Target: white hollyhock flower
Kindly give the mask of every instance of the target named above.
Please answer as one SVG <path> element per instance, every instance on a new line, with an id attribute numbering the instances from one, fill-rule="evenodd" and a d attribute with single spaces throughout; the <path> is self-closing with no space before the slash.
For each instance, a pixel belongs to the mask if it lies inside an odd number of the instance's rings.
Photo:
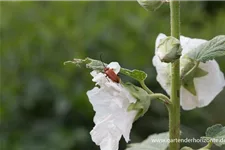
<path id="1" fill-rule="evenodd" d="M 197 107 L 203 107 L 208 105 L 222 90 L 225 85 L 225 81 L 223 73 L 220 70 L 219 66 L 215 60 L 210 60 L 212 61 L 208 61 L 205 63 L 200 63 L 198 67 L 205 71 L 209 73 L 208 74 L 202 77 L 196 78 L 194 78 L 194 84 L 196 92 L 196 96 L 191 93 L 186 89 L 182 86 L 181 87 L 180 95 L 181 101 L 181 105 L 184 110 L 189 110 L 193 109 Z M 156 68 L 157 74 L 157 80 L 165 91 L 170 95 L 170 76 L 171 78 L 170 71 L 170 64 L 161 62 L 158 56 L 154 56 L 153 59 L 153 64 Z M 183 49 L 181 59 L 181 70 L 182 68 L 182 61 L 185 61 L 184 57 L 182 56 L 194 48 L 205 42 L 206 42 L 206 40 L 198 39 L 192 39 L 187 37 L 181 36 L 180 39 L 181 45 Z M 160 40 L 166 38 L 166 35 L 162 34 L 159 34 L 156 40 L 155 50 L 157 51 L 157 48 L 160 42 Z"/>
<path id="2" fill-rule="evenodd" d="M 111 80 L 104 74 L 96 71 L 92 71 L 91 74 L 93 77 L 93 81 L 98 85 L 91 90 L 87 92 L 88 97 L 96 113 L 95 112 L 94 120 L 95 126 L 90 133 L 94 142 L 98 145 L 100 145 L 101 150 L 118 150 L 119 140 L 121 139 L 122 135 L 128 143 L 130 131 L 132 127 L 132 124 L 137 113 L 137 111 L 127 111 L 128 106 L 132 103 L 136 103 L 136 99 L 120 84 L 116 83 Z M 107 67 L 114 70 L 116 74 L 119 72 L 120 68 L 119 64 L 115 62 L 111 62 Z"/>

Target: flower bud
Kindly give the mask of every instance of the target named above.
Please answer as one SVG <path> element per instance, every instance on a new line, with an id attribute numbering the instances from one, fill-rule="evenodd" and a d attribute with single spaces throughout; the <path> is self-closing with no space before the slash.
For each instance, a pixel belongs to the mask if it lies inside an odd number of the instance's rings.
<path id="1" fill-rule="evenodd" d="M 166 0 L 137 0 L 140 5 L 145 9 L 148 11 L 154 11 L 158 9 L 165 1 L 166 3 Z"/>
<path id="2" fill-rule="evenodd" d="M 180 104 L 184 110 L 189 110 L 193 109 L 197 107 L 204 107 L 208 105 L 223 89 L 225 85 L 225 80 L 223 72 L 220 70 L 219 66 L 215 60 L 211 60 L 204 63 L 195 61 L 187 56 L 188 52 L 194 49 L 206 41 L 207 40 L 193 38 L 195 39 L 187 38 L 189 37 L 180 36 L 180 41 L 182 49 L 182 55 L 180 61 L 181 86 L 180 91 Z M 153 58 L 153 64 L 156 68 L 157 74 L 157 80 L 165 91 L 170 95 L 171 93 L 171 79 L 170 64 L 161 62 L 158 56 L 155 55 Z M 156 40 L 156 47 L 156 52 L 161 40 L 167 37 L 165 34 L 159 34 Z"/>
<path id="3" fill-rule="evenodd" d="M 156 51 L 156 55 L 160 58 L 161 62 L 167 62 L 165 63 L 173 62 L 181 56 L 181 53 L 182 49 L 180 45 L 180 41 L 177 39 L 173 37 L 167 37 L 163 39 L 161 39 Z"/>

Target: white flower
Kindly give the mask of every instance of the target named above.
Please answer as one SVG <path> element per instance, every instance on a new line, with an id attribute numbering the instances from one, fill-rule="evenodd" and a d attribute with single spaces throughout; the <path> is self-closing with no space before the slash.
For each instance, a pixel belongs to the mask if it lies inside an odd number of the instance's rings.
<path id="1" fill-rule="evenodd" d="M 225 85 L 225 81 L 224 76 L 215 60 L 210 60 L 212 61 L 208 61 L 205 63 L 200 63 L 198 67 L 205 71 L 209 73 L 208 74 L 202 77 L 196 78 L 194 78 L 194 84 L 196 91 L 196 96 L 191 93 L 186 89 L 182 86 L 181 87 L 180 95 L 181 101 L 181 105 L 184 110 L 189 110 L 193 109 L 197 107 L 203 107 L 208 105 L 222 90 Z M 165 63 L 161 62 L 159 58 L 155 55 L 153 58 L 153 64 L 156 68 L 157 74 L 157 80 L 165 91 L 170 95 L 170 83 L 171 85 L 170 79 L 171 75 L 170 74 L 170 64 Z M 184 54 L 203 43 L 207 41 L 206 40 L 198 39 L 192 39 L 187 37 L 181 36 L 180 39 L 181 45 L 183 49 L 182 52 L 181 61 L 185 61 L 184 57 L 183 59 Z M 155 47 L 157 48 L 160 41 L 162 39 L 166 38 L 166 35 L 162 34 L 159 34 L 156 40 L 156 45 Z M 181 70 L 183 66 L 181 62 L 181 64 Z"/>
<path id="2" fill-rule="evenodd" d="M 136 100 L 120 83 L 116 83 L 111 80 L 104 74 L 96 71 L 92 71 L 91 74 L 93 76 L 93 80 L 98 86 L 87 92 L 88 97 L 96 113 L 95 112 L 94 120 L 95 126 L 90 133 L 94 142 L 98 145 L 100 145 L 101 150 L 118 150 L 119 140 L 121 139 L 122 135 L 128 143 L 130 131 L 132 127 L 132 124 L 137 113 L 137 111 L 131 111 L 127 112 L 127 109 L 130 104 L 136 102 Z M 114 70 L 118 73 L 120 68 L 118 63 L 112 62 L 107 67 Z"/>
<path id="3" fill-rule="evenodd" d="M 109 68 L 114 70 L 113 71 L 117 74 L 119 73 L 121 67 L 120 66 L 118 62 L 112 62 L 106 66 Z"/>

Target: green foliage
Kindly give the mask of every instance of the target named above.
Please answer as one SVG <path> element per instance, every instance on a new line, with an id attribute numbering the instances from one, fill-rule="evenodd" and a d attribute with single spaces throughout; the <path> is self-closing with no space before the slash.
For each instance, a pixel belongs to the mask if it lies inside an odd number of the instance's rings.
<path id="1" fill-rule="evenodd" d="M 91 69 L 93 70 L 97 70 L 101 71 L 105 69 L 103 68 L 108 65 L 107 64 L 98 60 L 95 60 L 90 58 L 86 58 L 84 59 L 75 59 L 72 61 L 68 61 L 64 62 L 64 64 L 71 63 L 73 63 L 77 65 L 78 66 L 80 66 L 82 64 L 86 64 L 86 67 Z M 143 71 L 135 69 L 134 70 L 130 70 L 125 68 L 121 68 L 120 70 L 120 74 L 121 73 L 134 79 L 138 81 L 143 81 L 147 78 L 147 74 Z"/>
<path id="2" fill-rule="evenodd" d="M 205 62 L 209 60 L 211 60 L 217 57 L 224 56 L 225 56 L 225 35 L 220 35 L 213 38 L 213 39 L 200 45 L 188 53 L 187 54 L 189 57 L 197 61 Z"/>
<path id="3" fill-rule="evenodd" d="M 143 71 L 135 69 L 134 70 L 124 69 L 126 68 L 121 68 L 121 73 L 123 73 L 123 74 L 128 76 L 140 82 L 145 80 L 147 78 L 147 74 Z"/>
<path id="4" fill-rule="evenodd" d="M 146 91 L 141 88 L 136 86 L 131 83 L 127 83 L 123 85 L 128 89 L 128 90 L 133 97 L 137 99 L 136 103 L 133 104 L 133 103 L 128 107 L 128 111 L 135 110 L 139 111 L 138 112 L 135 118 L 136 121 L 139 117 L 140 117 L 144 115 L 148 110 L 150 106 L 151 100 L 149 95 Z"/>
<path id="5" fill-rule="evenodd" d="M 225 145 L 225 127 L 220 124 L 215 124 L 217 125 L 214 125 L 208 128 L 207 129 L 205 135 L 206 133 L 206 137 L 203 137 L 203 138 L 208 140 L 209 141 L 210 141 L 216 145 L 217 146 L 222 147 L 220 146 Z"/>
<path id="6" fill-rule="evenodd" d="M 88 58 L 82 59 L 78 59 L 74 58 L 73 61 L 67 61 L 63 63 L 66 64 L 71 63 L 75 64 L 75 65 L 80 67 L 82 64 L 85 64 L 87 68 L 94 70 L 96 70 L 100 71 L 104 70 L 104 67 L 108 65 L 106 64 L 105 63 L 98 60 L 96 60 L 86 57 Z"/>
<path id="7" fill-rule="evenodd" d="M 149 137 L 142 142 L 141 143 L 129 144 L 127 149 L 125 150 L 166 150 L 169 144 L 169 133 L 167 132 L 165 132 L 163 133 L 150 135 Z M 156 141 L 159 140 L 163 140 L 159 142 Z"/>

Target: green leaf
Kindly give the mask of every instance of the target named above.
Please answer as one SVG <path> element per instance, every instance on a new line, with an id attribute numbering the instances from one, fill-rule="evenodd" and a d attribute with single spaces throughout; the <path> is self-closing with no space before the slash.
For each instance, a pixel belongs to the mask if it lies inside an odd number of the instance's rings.
<path id="1" fill-rule="evenodd" d="M 86 57 L 88 58 L 82 59 L 75 59 L 72 61 L 67 61 L 63 63 L 65 64 L 72 63 L 79 67 L 81 67 L 81 65 L 86 65 L 86 67 L 94 70 L 103 70 L 105 64 L 105 66 L 108 65 L 104 63 L 104 64 L 103 66 L 103 63 L 104 62 L 102 62 L 98 60 L 93 59 Z"/>
<path id="2" fill-rule="evenodd" d="M 223 145 L 225 145 L 225 127 L 220 124 L 215 124 L 217 125 L 213 125 L 212 127 L 207 128 L 206 133 L 206 137 L 201 137 L 207 139 L 209 140 L 210 138 L 211 142 L 212 142 L 216 145 L 220 147 Z"/>
<path id="3" fill-rule="evenodd" d="M 163 133 L 150 135 L 149 137 L 142 142 L 141 143 L 129 144 L 127 149 L 125 150 L 166 150 L 169 144 L 169 133 L 167 132 L 165 132 Z"/>
<path id="4" fill-rule="evenodd" d="M 136 86 L 131 83 L 126 83 L 125 82 L 124 87 L 127 88 L 130 93 L 133 97 L 137 99 L 136 103 L 129 104 L 131 105 L 128 107 L 128 111 L 135 110 L 139 111 L 138 112 L 135 118 L 136 121 L 137 119 L 145 114 L 149 108 L 151 101 L 149 94 L 144 90 L 141 88 Z"/>
<path id="5" fill-rule="evenodd" d="M 202 62 L 206 62 L 206 61 L 214 59 L 216 57 L 224 56 L 225 54 L 225 35 L 220 35 L 213 38 L 213 39 L 200 45 L 194 49 L 187 53 L 188 56 L 193 59 Z"/>
<path id="6" fill-rule="evenodd" d="M 81 65 L 86 64 L 86 67 L 94 70 L 103 71 L 105 66 L 107 66 L 107 64 L 102 62 L 98 60 L 93 59 L 86 57 L 88 58 L 82 59 L 75 59 L 72 61 L 68 61 L 64 62 L 64 64 L 71 63 L 75 64 L 80 67 Z M 140 81 L 144 81 L 147 77 L 147 75 L 144 71 L 133 69 L 135 70 L 124 69 L 126 68 L 122 68 L 120 69 L 120 73 L 121 73 L 134 79 L 140 82 Z"/>
<path id="7" fill-rule="evenodd" d="M 147 75 L 144 71 L 133 69 L 135 70 L 124 69 L 126 68 L 121 68 L 120 72 L 123 74 L 128 76 L 140 82 L 140 81 L 144 81 L 147 77 Z"/>
<path id="8" fill-rule="evenodd" d="M 194 150 L 192 148 L 188 147 L 184 146 L 186 147 L 184 147 L 179 150 Z"/>

